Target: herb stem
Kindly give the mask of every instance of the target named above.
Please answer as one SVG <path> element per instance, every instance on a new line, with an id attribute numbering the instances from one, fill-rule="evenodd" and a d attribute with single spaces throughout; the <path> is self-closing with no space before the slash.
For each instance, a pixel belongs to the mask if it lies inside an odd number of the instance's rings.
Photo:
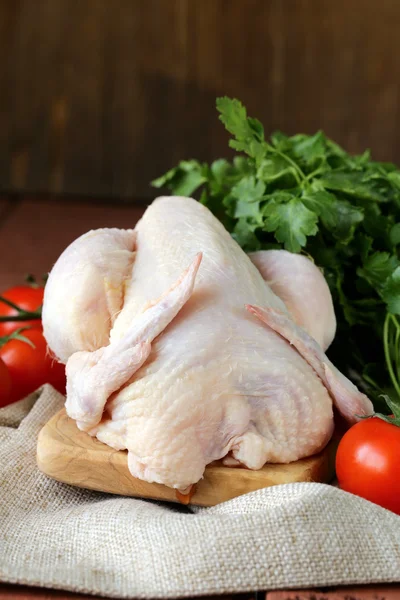
<path id="1" fill-rule="evenodd" d="M 289 156 L 276 149 L 271 146 L 269 146 L 269 150 L 270 150 L 274 153 L 282 158 L 292 166 L 303 181 L 307 179 L 304 173 L 300 167 L 298 166 L 296 162 L 292 160 Z M 299 179 L 298 182 L 300 183 Z"/>
<path id="2" fill-rule="evenodd" d="M 316 175 L 324 171 L 325 170 L 321 167 L 319 167 L 312 172 L 306 176 L 305 177 L 305 181 L 309 181 L 311 179 Z"/>
<path id="3" fill-rule="evenodd" d="M 374 389 L 377 391 L 381 391 L 380 387 L 378 385 L 369 375 L 365 374 L 364 373 L 362 377 L 365 382 L 366 382 Z"/>
<path id="4" fill-rule="evenodd" d="M 397 319 L 396 318 L 396 322 L 397 328 L 396 326 L 395 345 L 395 360 L 397 375 L 397 379 L 400 380 L 400 362 L 399 358 L 400 358 L 399 354 L 400 350 L 400 343 L 399 345 L 400 337 L 400 328 L 398 325 Z"/>
<path id="5" fill-rule="evenodd" d="M 384 350 L 386 365 L 393 385 L 400 399 L 400 385 L 398 380 L 393 369 L 392 360 L 390 353 L 390 340 L 389 342 L 390 331 L 389 327 L 391 322 L 395 325 L 396 329 L 399 330 L 399 326 L 395 317 L 391 313 L 387 312 L 385 319 L 383 332 Z"/>

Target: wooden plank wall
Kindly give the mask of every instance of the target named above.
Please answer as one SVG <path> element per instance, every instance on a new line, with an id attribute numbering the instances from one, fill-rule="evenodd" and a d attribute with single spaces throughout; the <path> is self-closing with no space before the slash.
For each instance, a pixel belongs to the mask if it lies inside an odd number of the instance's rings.
<path id="1" fill-rule="evenodd" d="M 376 158 L 400 162 L 399 112 L 400 88 L 400 0 L 201 0 L 0 0 L 0 190 L 15 192 L 40 192 L 144 198 L 153 194 L 147 183 L 181 158 L 198 157 L 205 160 L 227 154 L 227 137 L 215 114 L 215 96 L 225 94 L 241 98 L 252 114 L 264 122 L 267 132 L 277 128 L 292 133 L 299 131 L 312 132 L 321 128 L 353 152 L 372 146 Z"/>

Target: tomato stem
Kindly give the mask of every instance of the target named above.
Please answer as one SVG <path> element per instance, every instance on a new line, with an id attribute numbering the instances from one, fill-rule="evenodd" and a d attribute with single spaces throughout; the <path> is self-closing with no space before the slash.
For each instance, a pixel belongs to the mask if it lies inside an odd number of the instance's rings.
<path id="1" fill-rule="evenodd" d="M 0 317 L 0 322 L 16 322 L 30 320 L 40 320 L 41 318 L 42 317 L 38 314 L 33 312 L 21 312 L 21 314 L 17 315 L 10 316 L 4 317 Z"/>
<path id="2" fill-rule="evenodd" d="M 13 308 L 19 312 L 23 311 L 22 310 L 20 307 L 11 301 L 2 296 L 0 296 L 0 301 L 9 306 L 12 308 Z"/>
<path id="3" fill-rule="evenodd" d="M 48 278 L 48 274 L 44 274 L 42 275 L 42 279 L 43 283 L 38 283 L 36 279 L 32 274 L 29 274 L 25 276 L 25 280 L 29 285 L 31 287 L 35 289 L 42 288 L 43 288 L 46 283 Z"/>
<path id="4" fill-rule="evenodd" d="M 16 304 L 4 297 L 0 295 L 0 301 L 17 311 L 18 315 L 7 316 L 5 317 L 0 317 L 0 322 L 16 321 L 20 321 L 37 319 L 41 319 L 42 308 L 41 306 L 35 311 L 26 311 L 22 309 Z"/>
<path id="5" fill-rule="evenodd" d="M 27 338 L 26 336 L 22 335 L 22 332 L 31 329 L 31 327 L 21 327 L 10 334 L 6 336 L 2 337 L 0 337 L 0 348 L 2 347 L 8 342 L 15 339 L 21 341 L 25 342 L 33 348 L 35 348 L 35 346 L 32 341 Z"/>

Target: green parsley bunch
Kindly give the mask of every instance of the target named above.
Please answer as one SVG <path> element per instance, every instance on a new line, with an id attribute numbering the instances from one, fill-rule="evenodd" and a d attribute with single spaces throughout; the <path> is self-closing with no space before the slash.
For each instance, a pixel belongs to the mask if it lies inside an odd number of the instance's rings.
<path id="1" fill-rule="evenodd" d="M 372 397 L 377 408 L 385 407 L 379 394 L 396 392 L 400 396 L 400 233 L 400 171 L 394 164 L 372 161 L 369 150 L 358 156 L 352 156 L 320 131 L 313 135 L 300 134 L 288 136 L 276 131 L 267 141 L 261 122 L 247 116 L 246 108 L 238 100 L 223 97 L 216 100 L 219 117 L 232 137 L 228 143 L 238 154 L 231 160 L 219 159 L 209 164 L 187 159 L 151 183 L 156 187 L 167 187 L 174 195 L 197 196 L 221 221 L 245 251 L 279 248 L 308 255 L 322 269 L 333 296 L 338 325 L 337 335 L 329 353 L 338 366 Z"/>

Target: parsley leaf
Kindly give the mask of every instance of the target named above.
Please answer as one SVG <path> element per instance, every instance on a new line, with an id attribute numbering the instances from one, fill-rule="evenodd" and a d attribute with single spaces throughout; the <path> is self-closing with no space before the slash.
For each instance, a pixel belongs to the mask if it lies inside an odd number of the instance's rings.
<path id="1" fill-rule="evenodd" d="M 375 202 L 386 202 L 386 198 L 384 194 L 380 192 L 376 185 L 365 183 L 365 175 L 361 172 L 356 171 L 352 172 L 336 171 L 332 171 L 324 174 L 320 180 L 326 189 L 332 191 L 339 192 L 344 195 L 363 201 L 363 200 Z"/>
<path id="2" fill-rule="evenodd" d="M 257 227 L 246 218 L 239 218 L 236 224 L 233 229 L 232 236 L 239 244 L 243 248 L 248 252 L 252 251 L 256 251 L 260 249 L 261 245 L 257 237 L 254 232 Z"/>
<path id="3" fill-rule="evenodd" d="M 389 275 L 383 287 L 382 293 L 382 297 L 387 304 L 390 313 L 400 315 L 400 265 Z"/>
<path id="4" fill-rule="evenodd" d="M 363 264 L 363 267 L 357 269 L 357 275 L 363 278 L 370 283 L 372 287 L 382 290 L 387 280 L 398 266 L 399 262 L 397 258 L 386 252 L 375 252 L 375 253 L 367 257 Z"/>
<path id="5" fill-rule="evenodd" d="M 389 235 L 391 243 L 394 247 L 400 244 L 400 223 L 395 223 L 397 224 L 393 225 L 390 231 Z"/>
<path id="6" fill-rule="evenodd" d="M 236 99 L 232 100 L 226 97 L 217 99 L 216 106 L 220 114 L 219 118 L 229 132 L 234 135 L 235 139 L 230 141 L 230 145 L 233 149 L 246 152 L 251 157 L 255 159 L 257 164 L 261 161 L 265 153 L 264 131 L 261 123 L 255 119 L 248 118 L 246 109 L 241 102 Z"/>
<path id="7" fill-rule="evenodd" d="M 152 182 L 153 186 L 158 188 L 162 187 L 166 187 L 174 191 L 175 195 L 191 196 L 201 185 L 207 181 L 206 172 L 205 174 L 206 168 L 197 161 L 195 159 L 190 161 L 181 161 L 178 166 L 170 170 L 165 174 Z"/>
<path id="8" fill-rule="evenodd" d="M 254 202 L 259 202 L 262 198 L 265 190 L 265 186 L 262 181 L 256 181 L 255 176 L 245 176 L 232 188 L 231 193 L 232 196 L 243 202 L 251 203 Z"/>
<path id="9" fill-rule="evenodd" d="M 294 155 L 302 161 L 306 167 L 313 168 L 320 162 L 324 160 L 326 155 L 326 139 L 323 133 L 320 131 L 313 136 L 303 135 L 292 136 L 293 150 Z"/>
<path id="10" fill-rule="evenodd" d="M 353 237 L 355 231 L 356 225 L 362 221 L 364 216 L 362 209 L 352 206 L 348 201 L 339 199 L 332 193 L 325 191 L 314 191 L 303 194 L 302 199 L 306 207 L 313 211 L 318 215 L 326 229 L 332 233 L 335 238 L 343 243 L 348 243 Z"/>
<path id="11" fill-rule="evenodd" d="M 268 232 L 274 232 L 277 240 L 284 244 L 285 249 L 295 253 L 300 252 L 301 248 L 305 246 L 307 241 L 307 236 L 314 236 L 317 232 L 317 218 L 316 214 L 306 208 L 302 201 L 296 197 L 285 203 L 279 203 L 274 200 L 270 201 L 263 209 L 263 216 L 265 217 L 264 230 Z"/>

